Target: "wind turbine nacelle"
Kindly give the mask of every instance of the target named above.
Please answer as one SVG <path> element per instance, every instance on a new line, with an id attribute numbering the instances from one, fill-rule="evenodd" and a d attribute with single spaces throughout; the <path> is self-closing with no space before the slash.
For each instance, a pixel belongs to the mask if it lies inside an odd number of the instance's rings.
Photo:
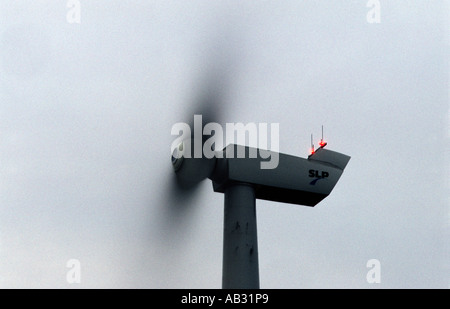
<path id="1" fill-rule="evenodd" d="M 223 154 L 217 158 L 215 168 L 211 177 L 214 191 L 224 193 L 228 187 L 236 183 L 246 183 L 255 187 L 255 195 L 257 199 L 311 206 L 314 206 L 330 194 L 340 178 L 351 157 L 344 154 L 322 148 L 318 149 L 306 159 L 290 155 L 243 146 L 230 144 L 223 150 Z M 273 168 L 262 169 L 261 162 L 266 162 L 268 157 L 278 157 L 278 164 Z"/>

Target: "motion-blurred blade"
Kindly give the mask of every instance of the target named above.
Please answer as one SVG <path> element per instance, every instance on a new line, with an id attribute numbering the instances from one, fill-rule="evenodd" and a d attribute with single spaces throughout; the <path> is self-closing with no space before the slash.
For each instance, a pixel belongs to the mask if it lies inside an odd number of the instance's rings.
<path id="1" fill-rule="evenodd" d="M 185 140 L 184 143 L 190 143 L 190 154 L 186 148 L 184 150 L 189 159 L 184 161 L 182 168 L 176 171 L 176 180 L 174 185 L 179 187 L 183 192 L 182 194 L 189 194 L 183 191 L 191 189 L 201 181 L 207 178 L 212 171 L 214 163 L 203 155 L 203 151 L 201 151 L 201 157 L 195 157 L 194 149 L 198 143 L 203 150 L 203 144 L 211 136 L 203 134 L 204 126 L 209 123 L 218 123 L 223 125 L 224 114 L 229 105 L 227 98 L 232 80 L 232 74 L 235 70 L 236 66 L 235 58 L 229 46 L 220 46 L 225 42 L 215 43 L 213 49 L 209 51 L 210 55 L 209 59 L 205 61 L 201 78 L 198 85 L 195 89 L 193 97 L 187 102 L 186 116 L 179 121 L 188 124 L 191 130 L 191 135 L 190 140 Z M 194 122 L 195 115 L 201 116 L 201 134 L 194 131 L 200 129 L 195 127 Z M 201 138 L 200 142 L 195 139 Z M 179 191 L 175 190 L 174 194 Z"/>
<path id="2" fill-rule="evenodd" d="M 223 125 L 225 111 L 230 108 L 229 96 L 234 74 L 237 68 L 236 55 L 236 40 L 231 40 L 229 35 L 219 35 L 215 33 L 212 41 L 205 45 L 199 51 L 200 59 L 197 71 L 199 75 L 194 75 L 192 79 L 186 82 L 194 82 L 192 90 L 193 95 L 185 101 L 180 103 L 180 108 L 186 111 L 183 118 L 176 121 L 188 124 L 191 130 L 191 136 L 182 142 L 191 144 L 189 157 L 172 156 L 172 171 L 167 175 L 168 179 L 165 183 L 165 199 L 164 204 L 166 215 L 162 222 L 164 226 L 170 226 L 169 240 L 175 241 L 184 237 L 193 229 L 194 214 L 201 199 L 199 187 L 201 182 L 211 175 L 215 165 L 215 159 L 207 159 L 201 150 L 201 157 L 194 158 L 194 144 L 200 144 L 203 150 L 203 145 L 210 135 L 203 135 L 203 129 L 206 124 L 214 122 Z M 201 134 L 194 131 L 194 115 L 202 115 Z M 181 151 L 186 156 L 189 150 L 182 147 Z M 170 164 L 169 157 L 166 162 Z M 201 138 L 200 142 L 195 138 Z"/>

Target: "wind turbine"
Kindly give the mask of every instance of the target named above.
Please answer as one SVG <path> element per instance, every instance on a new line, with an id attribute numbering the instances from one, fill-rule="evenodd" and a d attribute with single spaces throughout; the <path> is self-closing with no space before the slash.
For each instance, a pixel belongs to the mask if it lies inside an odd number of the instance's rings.
<path id="1" fill-rule="evenodd" d="M 350 159 L 348 155 L 326 149 L 322 138 L 318 150 L 313 150 L 307 159 L 286 154 L 267 151 L 264 156 L 251 157 L 250 153 L 262 153 L 257 149 L 240 145 L 230 144 L 213 158 L 197 158 L 185 152 L 188 143 L 195 144 L 195 139 L 184 140 L 172 153 L 172 162 L 177 178 L 181 184 L 193 186 L 206 178 L 212 179 L 213 188 L 215 192 L 224 193 L 224 222 L 222 288 L 247 288 L 254 289 L 259 288 L 259 275 L 256 212 L 256 199 L 310 206 L 314 206 L 330 194 L 343 172 Z M 279 164 L 274 169 L 261 169 L 261 163 L 267 160 L 268 154 L 279 156 Z"/>
<path id="2" fill-rule="evenodd" d="M 318 150 L 313 149 L 307 159 L 281 153 L 266 151 L 265 155 L 261 157 L 262 150 L 240 145 L 231 144 L 217 151 L 217 155 L 212 158 L 205 157 L 203 153 L 197 159 L 194 154 L 194 147 L 185 147 L 198 144 L 203 145 L 207 137 L 202 134 L 200 137 L 192 135 L 177 146 L 172 153 L 172 163 L 175 173 L 173 185 L 167 193 L 173 204 L 186 202 L 202 180 L 211 179 L 214 192 L 224 193 L 224 210 L 222 288 L 229 289 L 254 289 L 259 288 L 259 274 L 256 211 L 256 199 L 310 206 L 314 206 L 330 194 L 350 159 L 348 155 L 325 149 L 326 144 L 323 140 L 323 128 Z M 231 82 L 236 63 L 226 51 L 218 54 L 207 71 L 206 77 L 194 104 L 192 104 L 189 116 L 202 115 L 204 124 L 221 121 L 225 101 L 225 95 Z M 261 169 L 261 163 L 274 153 L 279 157 L 278 167 L 271 169 Z M 258 153 L 257 157 L 251 157 L 249 153 Z M 243 157 L 237 153 L 245 153 Z M 190 121 L 191 128 L 195 125 Z"/>

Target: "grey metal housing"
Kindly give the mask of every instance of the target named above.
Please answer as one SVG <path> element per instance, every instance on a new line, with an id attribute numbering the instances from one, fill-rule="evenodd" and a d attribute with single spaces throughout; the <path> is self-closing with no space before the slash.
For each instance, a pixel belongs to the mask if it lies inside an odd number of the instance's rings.
<path id="1" fill-rule="evenodd" d="M 255 197 L 259 199 L 310 206 L 314 206 L 330 194 L 343 172 L 350 159 L 350 156 L 326 149 L 320 148 L 306 159 L 285 154 L 266 151 L 262 157 L 257 149 L 245 146 L 230 144 L 223 151 L 223 157 L 216 160 L 215 170 L 211 177 L 214 191 L 224 193 L 229 186 L 235 183 L 242 183 L 251 184 L 255 190 Z M 267 161 L 270 154 L 279 156 L 278 166 L 273 169 L 261 169 L 261 161 Z M 249 154 L 257 154 L 252 159 Z M 245 152 L 245 156 L 241 155 Z"/>

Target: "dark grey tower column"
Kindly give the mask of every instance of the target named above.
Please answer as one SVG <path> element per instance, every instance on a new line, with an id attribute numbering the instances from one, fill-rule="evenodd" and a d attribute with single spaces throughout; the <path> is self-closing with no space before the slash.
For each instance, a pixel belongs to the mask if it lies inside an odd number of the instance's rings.
<path id="1" fill-rule="evenodd" d="M 257 234 L 256 207 L 255 190 L 251 185 L 241 183 L 232 184 L 225 190 L 224 221 L 223 265 L 222 289 L 259 289 L 259 274 L 258 255 Z"/>

